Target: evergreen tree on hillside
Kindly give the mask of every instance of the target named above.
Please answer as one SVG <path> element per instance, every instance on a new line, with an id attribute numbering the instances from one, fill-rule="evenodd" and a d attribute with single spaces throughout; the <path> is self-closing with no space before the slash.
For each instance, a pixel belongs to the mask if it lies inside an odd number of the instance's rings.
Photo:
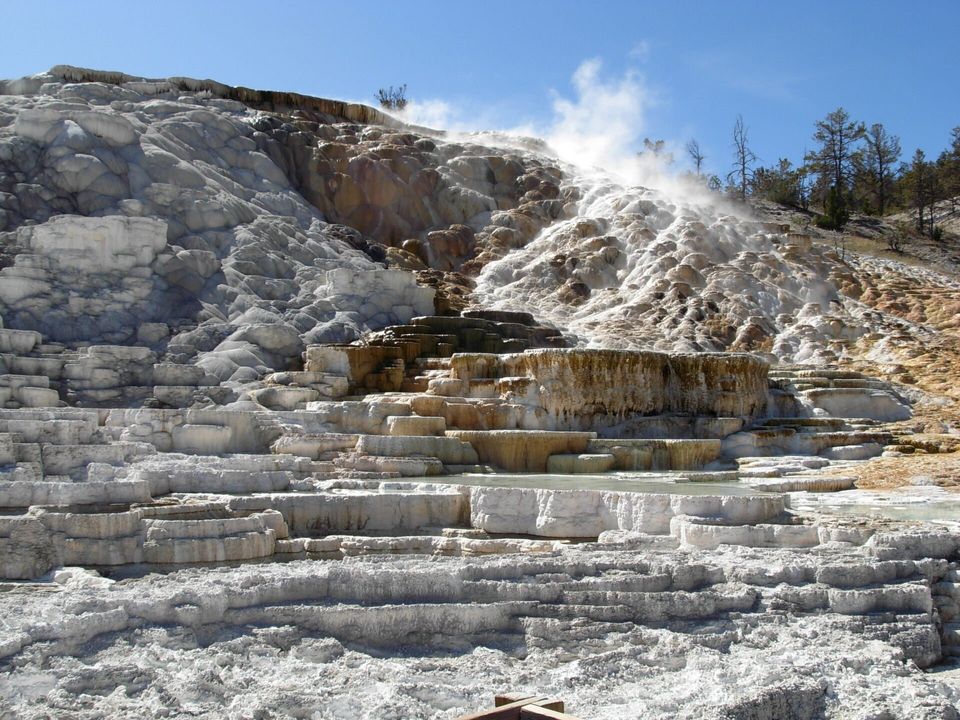
<path id="1" fill-rule="evenodd" d="M 916 228 L 921 233 L 927 231 L 932 235 L 933 231 L 932 212 L 933 197 L 935 188 L 933 174 L 933 167 L 926 159 L 923 149 L 916 149 L 910 164 L 902 168 L 902 188 L 905 204 L 916 210 Z M 926 217 L 929 208 L 932 217 Z"/>
<path id="2" fill-rule="evenodd" d="M 810 171 L 817 176 L 816 193 L 823 203 L 826 216 L 822 223 L 826 227 L 838 229 L 845 224 L 849 211 L 850 190 L 860 155 L 857 145 L 866 131 L 863 123 L 852 120 L 841 106 L 816 123 L 813 138 L 819 146 L 804 158 Z"/>
<path id="3" fill-rule="evenodd" d="M 960 126 L 951 129 L 951 146 L 942 152 L 937 161 L 937 172 L 944 197 L 951 200 L 951 212 L 956 213 L 960 202 Z"/>
<path id="4" fill-rule="evenodd" d="M 750 185 L 751 195 L 784 205 L 802 208 L 804 203 L 801 169 L 794 168 L 788 159 L 781 158 L 776 165 L 769 168 L 759 167 L 753 174 Z"/>
<path id="5" fill-rule="evenodd" d="M 883 216 L 887 209 L 893 192 L 896 173 L 895 166 L 899 160 L 901 152 L 899 138 L 888 133 L 881 123 L 873 123 L 864 135 L 864 150 L 862 156 L 862 169 L 869 191 L 873 198 L 874 203 L 873 207 L 879 216 Z"/>

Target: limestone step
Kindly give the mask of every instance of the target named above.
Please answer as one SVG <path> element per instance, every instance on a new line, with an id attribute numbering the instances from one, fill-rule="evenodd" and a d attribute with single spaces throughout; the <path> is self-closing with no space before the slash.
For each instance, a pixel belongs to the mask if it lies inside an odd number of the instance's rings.
<path id="1" fill-rule="evenodd" d="M 654 535 L 669 535 L 671 519 L 680 516 L 692 516 L 727 525 L 742 525 L 783 521 L 785 506 L 785 496 L 769 493 L 735 496 L 716 494 L 679 495 L 660 493 L 639 493 L 587 490 L 555 490 L 503 487 L 473 487 L 470 501 L 471 523 L 473 527 L 497 534 L 525 534 L 543 537 L 598 537 L 604 532 L 613 530 L 639 532 Z"/>
<path id="2" fill-rule="evenodd" d="M 218 562 L 233 562 L 268 557 L 274 554 L 275 548 L 276 536 L 273 530 L 268 529 L 261 531 L 249 531 L 222 537 L 178 538 L 158 540 L 147 539 L 143 545 L 143 557 L 145 562 L 155 564 L 209 563 Z"/>
<path id="3" fill-rule="evenodd" d="M 545 608 L 544 615 L 562 617 L 583 617 L 602 622 L 660 623 L 672 620 L 703 620 L 720 616 L 728 612 L 745 612 L 754 608 L 759 596 L 755 589 L 736 585 L 722 585 L 692 593 L 680 592 L 658 593 L 565 593 L 566 604 Z"/>
<path id="4" fill-rule="evenodd" d="M 19 355 L 26 355 L 35 349 L 42 341 L 42 337 L 40 333 L 35 331 L 0 328 L 0 352 L 9 353 L 13 353 Z"/>
<path id="5" fill-rule="evenodd" d="M 81 420 L 38 420 L 20 419 L 15 421 L 0 419 L 0 433 L 13 433 L 17 442 L 40 443 L 73 445 L 89 443 L 93 441 L 93 431 L 97 427 Z"/>
<path id="6" fill-rule="evenodd" d="M 432 535 L 421 535 L 386 537 L 374 537 L 359 535 L 329 535 L 323 538 L 301 538 L 300 543 L 304 552 L 326 556 L 338 555 L 343 557 L 382 554 L 421 554 L 437 556 L 478 557 L 505 554 L 522 554 L 553 553 L 563 546 L 563 542 L 552 540 L 536 540 L 516 538 L 496 538 L 447 537 Z"/>
<path id="7" fill-rule="evenodd" d="M 134 503 L 149 502 L 152 497 L 149 483 L 142 480 L 121 480 L 74 482 L 64 481 L 50 481 L 44 478 L 44 481 L 18 481 L 0 482 L 0 508 L 22 508 L 38 505 L 68 505 Z"/>
<path id="8" fill-rule="evenodd" d="M 456 438 L 472 445 L 476 452 L 476 459 L 466 464 L 480 463 L 491 464 L 508 471 L 527 472 L 544 472 L 547 468 L 547 462 L 550 455 L 587 452 L 589 442 L 597 437 L 595 432 L 571 432 L 532 430 L 448 430 L 447 434 L 448 438 Z"/>
<path id="9" fill-rule="evenodd" d="M 831 430 L 840 430 L 844 428 L 847 422 L 844 418 L 824 417 L 772 417 L 759 420 L 754 427 L 790 427 L 800 431 L 815 431 L 824 428 Z"/>
<path id="10" fill-rule="evenodd" d="M 431 378 L 428 376 L 417 376 L 413 378 L 407 377 L 403 382 L 400 389 L 402 393 L 419 393 L 426 392 L 429 388 L 429 382 Z"/>
<path id="11" fill-rule="evenodd" d="M 856 371 L 844 370 L 833 370 L 817 368 L 811 369 L 799 369 L 786 372 L 791 373 L 793 377 L 800 379 L 820 378 L 833 380 L 840 379 L 863 379 L 866 377 L 861 373 Z"/>
<path id="12" fill-rule="evenodd" d="M 652 415 L 630 419 L 616 427 L 617 438 L 654 439 L 721 439 L 744 428 L 745 423 L 743 418 L 735 417 L 707 417 L 672 415 Z"/>
<path id="13" fill-rule="evenodd" d="M 315 460 L 332 451 L 338 454 L 343 451 L 352 450 L 356 447 L 359 435 L 357 434 L 333 433 L 323 433 L 319 434 L 283 435 L 271 445 L 271 451 L 278 454 L 288 454 L 311 458 Z"/>
<path id="14" fill-rule="evenodd" d="M 466 382 L 466 397 L 473 399 L 487 399 L 500 398 L 501 390 L 501 379 L 495 379 L 481 378 L 471 380 Z"/>
<path id="15" fill-rule="evenodd" d="M 427 416 L 416 415 L 412 416 L 387 416 L 384 421 L 386 434 L 393 436 L 443 436 L 447 428 L 445 418 L 441 416 Z"/>
<path id="16" fill-rule="evenodd" d="M 422 371 L 428 371 L 432 370 L 437 371 L 450 371 L 450 358 L 417 358 L 414 365 Z"/>
<path id="17" fill-rule="evenodd" d="M 592 452 L 610 452 L 616 457 L 615 470 L 651 471 L 694 470 L 702 468 L 720 458 L 721 441 L 716 439 L 697 440 L 683 439 L 596 439 L 589 442 L 588 449 Z"/>
<path id="18" fill-rule="evenodd" d="M 428 392 L 432 394 L 444 397 L 468 397 L 469 385 L 462 380 L 451 378 L 433 378 L 428 381 Z"/>
<path id="19" fill-rule="evenodd" d="M 342 375 L 324 372 L 292 371 L 270 373 L 264 379 L 265 383 L 277 385 L 309 387 L 317 390 L 330 397 L 338 397 L 346 395 L 349 389 L 349 379 Z"/>
<path id="20" fill-rule="evenodd" d="M 714 549 L 723 544 L 750 547 L 772 547 L 805 548 L 816 546 L 820 543 L 817 526 L 811 525 L 784 525 L 770 524 L 732 525 L 707 522 L 699 519 L 675 518 L 671 524 L 671 533 L 679 538 L 682 544 L 707 549 Z"/>
<path id="21" fill-rule="evenodd" d="M 582 474 L 603 473 L 613 469 L 617 462 L 616 457 L 611 453 L 584 453 L 580 454 L 554 454 L 549 456 L 547 460 L 547 472 L 553 474 Z"/>
<path id="22" fill-rule="evenodd" d="M 278 491 L 287 489 L 296 477 L 295 473 L 288 470 L 276 470 L 226 469 L 218 467 L 178 467 L 169 465 L 164 467 L 138 467 L 132 471 L 131 476 L 149 483 L 152 495 L 159 496 L 171 493 L 213 493 L 236 494 Z"/>
<path id="23" fill-rule="evenodd" d="M 425 456 L 401 456 L 393 457 L 385 455 L 367 455 L 359 453 L 353 453 L 340 456 L 334 461 L 334 465 L 343 472 L 347 473 L 350 477 L 354 477 L 354 471 L 361 473 L 374 473 L 379 477 L 387 476 L 406 477 L 418 477 L 433 476 L 442 474 L 444 465 L 438 458 Z"/>
<path id="24" fill-rule="evenodd" d="M 65 361 L 63 357 L 50 357 L 24 356 L 9 354 L 1 354 L 0 361 L 10 374 L 47 377 L 52 383 L 60 380 L 62 376 L 62 368 Z"/>
<path id="25" fill-rule="evenodd" d="M 763 476 L 764 471 L 769 471 L 766 476 L 778 476 L 789 473 L 802 472 L 821 469 L 830 465 L 830 460 L 817 456 L 793 455 L 785 455 L 781 456 L 741 457 L 735 461 L 739 471 L 743 473 L 749 470 L 755 470 L 757 476 Z"/>
<path id="26" fill-rule="evenodd" d="M 30 408 L 59 407 L 61 402 L 58 390 L 50 387 L 49 379 L 45 376 L 19 375 L 8 375 L 0 376 L 0 404 L 7 408 Z"/>
<path id="27" fill-rule="evenodd" d="M 461 312 L 461 317 L 480 319 L 503 323 L 513 323 L 528 326 L 533 326 L 535 322 L 534 317 L 531 313 L 525 312 L 497 310 L 470 310 Z"/>
<path id="28" fill-rule="evenodd" d="M 480 461 L 475 450 L 470 443 L 448 433 L 446 436 L 401 436 L 363 435 L 359 438 L 356 448 L 359 453 L 365 455 L 396 457 L 422 456 L 436 458 L 445 464 L 475 464 Z"/>
<path id="29" fill-rule="evenodd" d="M 250 397 L 253 401 L 270 410 L 301 410 L 306 409 L 308 403 L 318 400 L 325 395 L 312 387 L 304 387 L 293 385 L 273 385 L 250 392 Z"/>
<path id="30" fill-rule="evenodd" d="M 0 433 L 0 466 L 9 465 L 13 464 L 17 462 L 17 453 L 15 447 L 15 443 L 19 441 L 19 437 L 15 438 L 15 436 L 9 433 Z"/>
<path id="31" fill-rule="evenodd" d="M 469 514 L 468 501 L 460 491 L 448 486 L 390 482 L 376 484 L 378 488 L 369 490 L 355 489 L 309 493 L 276 493 L 230 498 L 227 508 L 239 512 L 247 512 L 274 509 L 282 514 L 292 537 L 320 537 L 332 534 L 355 533 L 400 535 L 426 527 L 449 527 L 464 526 Z"/>
<path id="32" fill-rule="evenodd" d="M 869 445 L 872 447 L 863 450 L 866 455 L 880 454 L 884 445 L 890 444 L 892 437 L 890 433 L 875 431 L 858 430 L 827 432 L 798 432 L 792 427 L 776 427 L 740 432 L 729 436 L 722 441 L 722 455 L 733 459 L 750 456 L 799 455 L 819 455 L 830 448 L 846 446 L 860 446 Z"/>
<path id="33" fill-rule="evenodd" d="M 852 461 L 863 460 L 879 456 L 883 453 L 883 447 L 880 443 L 874 442 L 868 442 L 866 443 L 828 447 L 819 454 L 824 457 L 832 460 L 845 461 Z"/>
<path id="34" fill-rule="evenodd" d="M 913 416 L 910 408 L 888 391 L 866 388 L 818 388 L 804 390 L 797 393 L 804 404 L 824 411 L 830 415 L 843 418 L 866 418 L 886 422 L 894 422 L 908 419 Z"/>
<path id="35" fill-rule="evenodd" d="M 38 463 L 27 462 L 7 463 L 0 471 L 0 482 L 25 481 L 39 482 L 43 480 L 42 466 Z"/>
<path id="36" fill-rule="evenodd" d="M 9 422 L 18 422 L 22 420 L 38 420 L 42 421 L 63 420 L 78 420 L 90 425 L 91 431 L 101 424 L 101 416 L 99 411 L 72 407 L 51 407 L 49 408 L 0 409 L 0 420 L 5 420 Z"/>
<path id="37" fill-rule="evenodd" d="M 761 479 L 750 479 L 747 483 L 751 488 L 759 491 L 784 493 L 791 492 L 837 492 L 854 488 L 856 484 L 856 477 L 850 476 L 833 476 L 823 477 L 815 475 L 795 476 L 789 476 Z"/>
<path id="38" fill-rule="evenodd" d="M 141 443 L 119 443 L 95 445 L 91 444 L 82 445 L 56 444 L 43 443 L 41 447 L 41 460 L 45 474 L 58 474 L 71 475 L 78 470 L 95 463 L 99 463 L 116 466 L 127 464 L 135 458 L 155 453 L 154 447 Z"/>
<path id="39" fill-rule="evenodd" d="M 153 395 L 158 401 L 164 405 L 175 408 L 186 408 L 204 397 L 201 389 L 194 385 L 155 385 L 153 388 Z"/>
<path id="40" fill-rule="evenodd" d="M 152 378 L 155 385 L 168 386 L 197 386 L 205 381 L 206 375 L 205 371 L 200 366 L 166 362 L 153 364 Z"/>
<path id="41" fill-rule="evenodd" d="M 153 395 L 153 385 L 125 385 L 121 387 L 116 387 L 92 389 L 85 389 L 74 384 L 68 384 L 65 396 L 68 403 L 76 407 L 91 408 L 101 408 L 128 407 L 141 404 L 145 400 Z"/>
<path id="42" fill-rule="evenodd" d="M 809 410 L 802 405 L 792 389 L 789 390 L 776 388 L 776 383 L 772 381 L 771 386 L 767 393 L 767 412 L 772 415 L 789 418 L 794 417 L 802 417 L 809 414 Z"/>
<path id="43" fill-rule="evenodd" d="M 36 463 L 42 467 L 42 443 L 14 443 L 14 448 L 15 461 L 18 463 Z"/>
<path id="44" fill-rule="evenodd" d="M 956 647 L 960 647 L 960 623 L 954 622 L 944 624 L 941 637 L 944 643 Z"/>
<path id="45" fill-rule="evenodd" d="M 173 428 L 171 434 L 173 451 L 195 455 L 216 455 L 226 453 L 230 447 L 233 436 L 232 428 L 224 425 L 191 423 L 183 423 Z"/>
<path id="46" fill-rule="evenodd" d="M 485 429 L 492 430 L 516 427 L 517 413 L 521 408 L 498 399 L 479 400 L 461 397 L 442 397 L 434 395 L 417 395 L 410 398 L 410 408 L 416 415 L 444 417 L 448 428 L 468 430 Z"/>

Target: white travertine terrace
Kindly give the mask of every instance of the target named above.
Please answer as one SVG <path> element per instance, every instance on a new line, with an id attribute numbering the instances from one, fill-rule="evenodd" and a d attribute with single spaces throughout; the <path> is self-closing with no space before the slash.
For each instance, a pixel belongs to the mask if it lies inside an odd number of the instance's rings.
<path id="1" fill-rule="evenodd" d="M 365 106 L 178 78 L 153 80 L 67 67 L 0 85 L 0 666 L 0 717 L 452 717 L 487 705 L 493 690 L 559 695 L 583 718 L 957 718 L 959 691 L 947 674 L 924 673 L 960 655 L 960 531 L 954 516 L 917 521 L 827 512 L 819 492 L 862 497 L 845 471 L 874 456 L 896 457 L 915 394 L 856 372 L 827 368 L 862 332 L 881 332 L 894 321 L 845 301 L 835 282 L 839 259 L 796 232 L 644 189 L 586 180 L 527 140 L 506 149 L 410 127 Z"/>

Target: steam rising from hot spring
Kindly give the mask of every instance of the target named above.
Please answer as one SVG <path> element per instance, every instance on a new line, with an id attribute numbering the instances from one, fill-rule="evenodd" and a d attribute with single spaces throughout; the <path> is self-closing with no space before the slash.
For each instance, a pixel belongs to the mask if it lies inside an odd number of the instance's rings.
<path id="1" fill-rule="evenodd" d="M 499 127 L 492 114 L 472 114 L 470 120 L 465 120 L 465 113 L 450 103 L 442 100 L 411 101 L 401 116 L 406 122 L 444 130 L 466 141 L 495 144 L 512 136 L 541 138 L 558 159 L 577 168 L 578 174 L 610 178 L 627 185 L 640 185 L 657 188 L 676 198 L 700 204 L 716 205 L 720 198 L 707 192 L 698 179 L 681 176 L 664 158 L 683 156 L 682 142 L 666 138 L 663 155 L 643 151 L 643 139 L 649 135 L 648 120 L 650 109 L 658 104 L 658 96 L 636 69 L 630 69 L 617 78 L 604 76 L 602 60 L 594 58 L 581 63 L 571 77 L 573 93 L 571 98 L 552 90 L 552 117 L 547 123 L 533 123 L 495 130 L 495 135 L 484 133 L 478 138 L 478 131 Z"/>

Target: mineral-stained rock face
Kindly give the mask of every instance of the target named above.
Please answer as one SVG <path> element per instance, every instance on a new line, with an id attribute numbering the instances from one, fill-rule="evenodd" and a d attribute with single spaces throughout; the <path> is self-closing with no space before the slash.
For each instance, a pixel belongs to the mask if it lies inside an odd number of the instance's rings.
<path id="1" fill-rule="evenodd" d="M 139 343 L 170 352 L 174 362 L 196 362 L 222 381 L 248 382 L 264 369 L 287 370 L 308 343 L 352 340 L 369 331 L 433 313 L 434 294 L 442 308 L 463 307 L 464 277 L 456 275 L 449 284 L 442 274 L 522 244 L 564 211 L 558 198 L 559 169 L 530 153 L 493 152 L 482 146 L 431 139 L 370 108 L 282 93 L 264 93 L 182 78 L 154 81 L 63 66 L 38 76 L 0 84 L 0 241 L 6 266 L 0 279 L 0 312 L 8 327 L 41 331 L 52 342 Z M 383 262 L 405 269 L 432 268 L 431 288 L 419 288 L 410 272 L 383 274 Z"/>
<path id="2" fill-rule="evenodd" d="M 890 314 L 868 313 L 840 290 L 851 282 L 851 266 L 825 244 L 815 244 L 807 233 L 793 231 L 790 226 L 753 219 L 744 208 L 726 204 L 718 196 L 690 188 L 670 194 L 656 189 L 626 185 L 610 178 L 580 175 L 571 168 L 564 181 L 582 189 L 576 216 L 559 218 L 526 246 L 485 266 L 479 274 L 473 298 L 485 307 L 518 310 L 536 306 L 540 317 L 569 331 L 591 346 L 685 351 L 738 350 L 769 353 L 782 360 L 825 363 L 850 354 L 854 344 L 872 333 L 899 334 L 906 331 L 906 323 Z"/>
<path id="3" fill-rule="evenodd" d="M 498 467 L 515 471 L 543 472 L 547 470 L 548 459 L 551 455 L 584 452 L 594 435 L 590 433 L 579 432 L 558 432 L 538 430 L 505 430 L 483 431 L 455 430 L 448 433 L 454 437 L 468 442 L 475 447 L 480 461 Z"/>
<path id="4" fill-rule="evenodd" d="M 622 422 L 632 415 L 679 414 L 710 416 L 756 417 L 766 409 L 768 363 L 758 357 L 744 354 L 669 354 L 646 351 L 586 350 L 562 350 L 540 349 L 512 355 L 456 355 L 451 362 L 453 376 L 460 379 L 495 378 L 506 396 L 513 396 L 516 402 L 542 407 L 549 417 L 551 429 L 610 426 Z"/>

